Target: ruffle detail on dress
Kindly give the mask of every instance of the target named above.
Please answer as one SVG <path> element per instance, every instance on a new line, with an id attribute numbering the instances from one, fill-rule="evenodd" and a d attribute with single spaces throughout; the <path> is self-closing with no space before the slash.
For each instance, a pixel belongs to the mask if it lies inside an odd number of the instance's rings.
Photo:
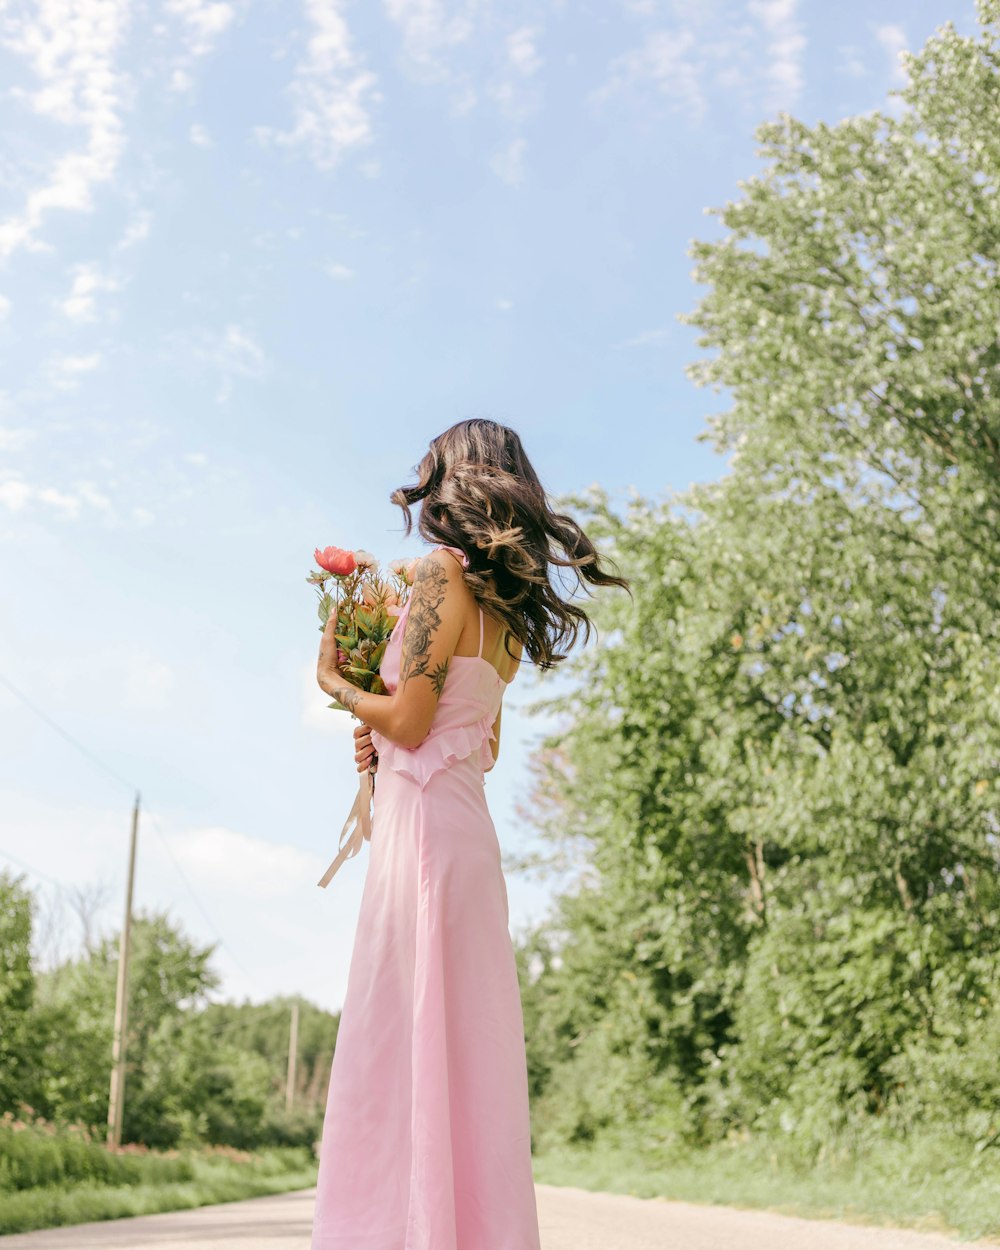
<path id="1" fill-rule="evenodd" d="M 416 748 L 404 748 L 372 728 L 371 740 L 378 754 L 378 768 L 385 766 L 415 781 L 422 789 L 434 775 L 479 750 L 484 773 L 495 765 L 490 742 L 497 740 L 492 728 L 494 716 L 488 714 L 479 720 L 471 723 L 443 728 L 429 734 Z"/>

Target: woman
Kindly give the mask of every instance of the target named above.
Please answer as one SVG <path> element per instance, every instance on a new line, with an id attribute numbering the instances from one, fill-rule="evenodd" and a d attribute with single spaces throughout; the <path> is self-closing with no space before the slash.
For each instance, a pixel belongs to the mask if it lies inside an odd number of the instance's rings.
<path id="1" fill-rule="evenodd" d="M 392 494 L 412 530 L 411 504 L 422 501 L 418 532 L 436 547 L 417 562 L 409 598 L 395 625 L 380 668 L 388 694 L 362 693 L 339 672 L 332 622 L 323 633 L 317 673 L 320 688 L 358 716 L 355 757 L 360 770 L 378 765 L 368 866 L 331 1074 L 321 1146 L 311 1250 L 540 1250 L 533 1179 L 523 1018 L 500 849 L 484 793 L 485 774 L 497 762 L 503 693 L 514 678 L 523 654 L 544 670 L 566 657 L 555 646 L 592 627 L 583 609 L 558 597 L 549 580 L 549 564 L 573 568 L 592 585 L 628 584 L 600 569 L 595 547 L 572 519 L 554 512 L 514 430 L 486 419 L 459 421 L 433 441 L 417 470 L 418 482 Z"/>

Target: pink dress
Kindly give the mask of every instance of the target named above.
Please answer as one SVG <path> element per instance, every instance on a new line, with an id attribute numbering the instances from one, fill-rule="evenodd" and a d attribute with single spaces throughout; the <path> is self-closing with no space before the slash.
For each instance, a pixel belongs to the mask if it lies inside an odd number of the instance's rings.
<path id="1" fill-rule="evenodd" d="M 332 1068 L 322 1136 L 311 1250 L 541 1250 L 532 1169 L 527 1074 L 522 1010 L 498 837 L 486 801 L 484 774 L 494 765 L 490 743 L 506 682 L 482 654 L 483 618 L 481 608 L 479 655 L 452 657 L 429 734 L 417 748 L 405 749 L 372 730 L 378 757 L 369 859 Z M 404 606 L 383 657 L 381 675 L 390 692 L 396 689 L 407 610 Z"/>

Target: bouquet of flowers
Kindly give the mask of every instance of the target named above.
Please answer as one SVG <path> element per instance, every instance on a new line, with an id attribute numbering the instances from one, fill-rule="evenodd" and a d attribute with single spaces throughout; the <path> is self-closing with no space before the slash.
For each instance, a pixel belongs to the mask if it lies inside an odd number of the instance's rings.
<path id="1" fill-rule="evenodd" d="M 313 552 L 318 567 L 306 579 L 317 588 L 320 631 L 325 629 L 331 614 L 336 613 L 335 635 L 338 645 L 338 665 L 351 683 L 370 693 L 385 694 L 385 687 L 379 675 L 379 666 L 394 625 L 408 597 L 415 560 L 395 560 L 388 567 L 389 577 L 380 575 L 378 561 L 369 551 L 327 547 Z M 329 707 L 344 710 L 335 700 Z"/>
<path id="2" fill-rule="evenodd" d="M 388 565 L 388 576 L 381 575 L 377 559 L 368 551 L 330 547 L 313 552 L 318 567 L 305 579 L 317 588 L 320 631 L 325 630 L 331 616 L 335 615 L 335 636 L 338 647 L 337 665 L 347 680 L 368 693 L 381 694 L 387 692 L 379 671 L 387 643 L 408 596 L 416 560 L 395 560 Z M 371 803 L 374 787 L 374 775 L 370 766 L 361 776 L 359 790 L 339 836 L 340 851 L 318 883 L 324 889 L 345 859 L 354 856 L 371 836 Z M 348 710 L 336 699 L 327 706 L 339 710 Z"/>

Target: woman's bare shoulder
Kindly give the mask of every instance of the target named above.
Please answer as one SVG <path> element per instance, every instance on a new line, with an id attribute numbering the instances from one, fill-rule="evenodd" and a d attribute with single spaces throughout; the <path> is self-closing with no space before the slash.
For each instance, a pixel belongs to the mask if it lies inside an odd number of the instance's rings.
<path id="1" fill-rule="evenodd" d="M 411 595 L 416 602 L 437 608 L 447 607 L 448 612 L 464 610 L 471 593 L 465 583 L 462 564 L 447 550 L 434 549 L 420 556 L 414 565 Z"/>

